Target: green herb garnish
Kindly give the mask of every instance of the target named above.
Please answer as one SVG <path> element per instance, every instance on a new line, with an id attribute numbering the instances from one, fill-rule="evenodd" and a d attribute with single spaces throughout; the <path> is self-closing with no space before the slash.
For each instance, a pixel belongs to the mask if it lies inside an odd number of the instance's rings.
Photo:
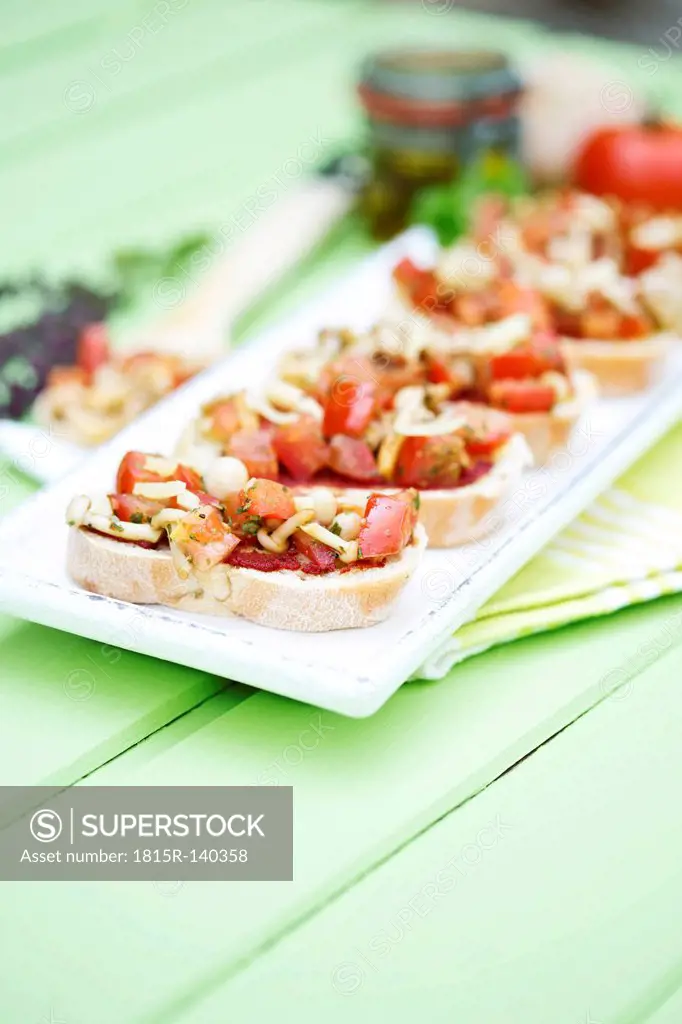
<path id="1" fill-rule="evenodd" d="M 248 535 L 255 535 L 262 526 L 262 519 L 258 516 L 250 516 L 245 522 L 242 527 L 243 532 Z"/>

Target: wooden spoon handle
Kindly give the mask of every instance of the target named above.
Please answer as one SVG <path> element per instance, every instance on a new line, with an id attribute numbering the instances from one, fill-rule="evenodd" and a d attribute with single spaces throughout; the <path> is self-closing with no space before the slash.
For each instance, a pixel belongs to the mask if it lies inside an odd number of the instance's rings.
<path id="1" fill-rule="evenodd" d="M 244 228 L 236 239 L 224 241 L 220 236 L 195 258 L 196 286 L 187 287 L 178 279 L 166 279 L 157 284 L 157 303 L 169 310 L 153 327 L 153 346 L 163 350 L 180 351 L 196 359 L 210 361 L 220 357 L 229 345 L 229 334 L 236 320 L 273 284 L 288 270 L 309 253 L 331 228 L 350 208 L 354 198 L 350 190 L 332 179 L 308 178 L 294 185 L 287 193 L 261 212 L 254 211 L 250 225 L 245 205 L 243 209 Z"/>

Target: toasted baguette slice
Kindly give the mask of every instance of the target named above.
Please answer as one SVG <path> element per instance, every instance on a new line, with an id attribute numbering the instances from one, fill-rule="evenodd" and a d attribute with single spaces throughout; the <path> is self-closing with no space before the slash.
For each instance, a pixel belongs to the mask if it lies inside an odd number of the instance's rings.
<path id="1" fill-rule="evenodd" d="M 571 373 L 574 391 L 571 397 L 557 404 L 550 413 L 532 413 L 510 414 L 515 429 L 523 434 L 532 452 L 535 464 L 542 467 L 552 452 L 567 446 L 573 428 L 589 403 L 597 397 L 600 391 L 595 378 L 590 372 L 578 370 Z"/>
<path id="2" fill-rule="evenodd" d="M 526 442 L 520 434 L 514 434 L 507 443 L 497 450 L 494 465 L 486 475 L 473 483 L 459 488 L 420 490 L 420 521 L 426 531 L 429 547 L 448 548 L 462 545 L 477 539 L 491 531 L 499 520 L 493 514 L 509 497 L 519 485 L 525 470 L 533 465 L 533 457 Z M 362 506 L 369 491 L 351 487 L 342 489 L 332 488 L 338 493 L 343 493 L 349 502 Z M 372 492 L 395 493 L 399 488 L 393 487 L 377 488 L 373 486 Z M 308 488 L 299 485 L 296 492 L 304 494 Z"/>
<path id="3" fill-rule="evenodd" d="M 601 393 L 609 397 L 634 393 L 645 389 L 657 381 L 662 376 L 668 352 L 675 339 L 674 334 L 660 333 L 640 341 L 615 341 L 563 339 L 561 343 L 562 353 L 571 371 L 584 370 L 593 374 L 599 384 Z"/>
<path id="4" fill-rule="evenodd" d="M 416 568 L 426 547 L 426 532 L 418 524 L 410 545 L 380 568 L 358 569 L 321 576 L 312 576 L 287 570 L 269 573 L 222 564 L 205 573 L 192 573 L 186 580 L 180 577 L 168 550 L 152 550 L 114 540 L 84 528 L 71 528 L 66 564 L 71 577 L 81 586 L 91 592 L 134 603 L 166 605 L 186 611 L 215 615 L 235 614 L 269 627 L 308 632 L 317 632 L 369 626 L 384 620 L 390 612 L 393 603 Z"/>

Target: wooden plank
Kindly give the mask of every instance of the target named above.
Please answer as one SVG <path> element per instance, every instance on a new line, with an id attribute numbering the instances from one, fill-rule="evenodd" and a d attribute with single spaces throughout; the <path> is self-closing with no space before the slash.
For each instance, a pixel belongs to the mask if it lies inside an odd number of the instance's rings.
<path id="1" fill-rule="evenodd" d="M 440 822 L 274 948 L 265 950 L 229 982 L 182 1015 L 171 1003 L 150 1019 L 157 1023 L 207 1024 L 228 1019 L 323 1021 L 327 1024 L 376 1020 L 410 1021 L 425 1015 L 430 1024 L 513 1024 L 606 1024 L 677 1023 L 681 1020 L 682 940 L 679 925 L 682 903 L 679 868 L 682 826 L 675 810 L 682 774 L 682 694 L 678 685 L 682 656 L 679 650 L 644 673 L 627 693 L 605 702 L 467 804 Z"/>
<path id="2" fill-rule="evenodd" d="M 42 993 L 50 992 L 65 1019 L 87 1018 L 96 1004 L 100 1024 L 154 1014 L 164 1020 L 181 998 L 193 999 L 222 983 L 241 962 L 367 872 L 434 822 L 485 788 L 491 780 L 585 710 L 575 699 L 589 677 L 595 701 L 606 696 L 610 672 L 624 664 L 635 664 L 643 648 L 661 650 L 661 660 L 646 669 L 643 679 L 671 678 L 681 665 L 669 635 L 682 611 L 681 597 L 521 642 L 460 665 L 442 684 L 408 685 L 375 718 L 359 721 L 339 718 L 264 694 L 255 695 L 127 773 L 122 757 L 116 779 L 131 784 L 291 784 L 295 786 L 296 882 L 241 885 L 185 884 L 174 899 L 164 898 L 153 885 L 102 884 L 21 887 L 20 896 L 0 886 L 0 913 L 15 939 L 1 969 L 8 1010 L 20 1005 L 26 1017 L 40 1016 Z M 25 970 L 26 949 L 31 949 L 31 976 Z"/>
<path id="3" fill-rule="evenodd" d="M 209 675 L 137 655 L 116 647 L 87 642 L 78 637 L 4 618 L 0 622 L 2 665 L 0 672 L 0 785 L 45 784 L 69 785 L 222 689 L 225 682 Z M 130 629 L 137 628 L 131 613 Z"/>

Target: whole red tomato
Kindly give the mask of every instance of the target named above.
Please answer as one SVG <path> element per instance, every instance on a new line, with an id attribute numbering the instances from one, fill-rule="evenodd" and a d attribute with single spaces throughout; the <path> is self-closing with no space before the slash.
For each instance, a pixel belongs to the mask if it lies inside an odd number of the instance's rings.
<path id="1" fill-rule="evenodd" d="M 575 167 L 575 183 L 581 189 L 599 195 L 612 195 L 624 201 L 648 204 L 658 210 L 682 209 L 682 125 L 649 122 L 640 124 L 600 128 L 588 138 L 579 153 Z"/>

